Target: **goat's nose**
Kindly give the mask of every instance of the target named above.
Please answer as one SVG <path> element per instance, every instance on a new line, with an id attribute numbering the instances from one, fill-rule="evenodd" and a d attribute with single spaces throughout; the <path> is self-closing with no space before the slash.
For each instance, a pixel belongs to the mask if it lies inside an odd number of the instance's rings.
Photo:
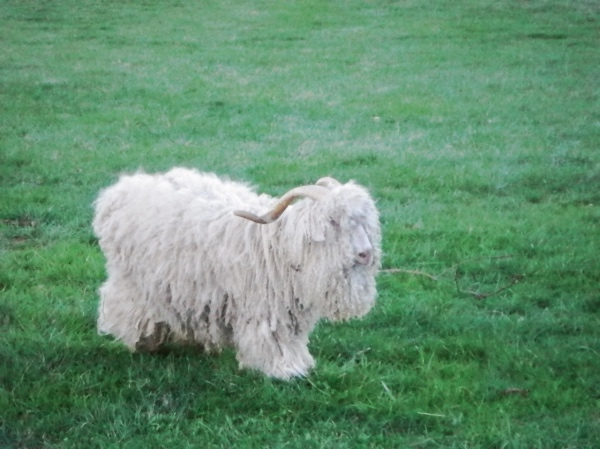
<path id="1" fill-rule="evenodd" d="M 366 265 L 370 263 L 372 258 L 372 252 L 369 250 L 365 250 L 357 254 L 356 261 L 362 265 Z"/>

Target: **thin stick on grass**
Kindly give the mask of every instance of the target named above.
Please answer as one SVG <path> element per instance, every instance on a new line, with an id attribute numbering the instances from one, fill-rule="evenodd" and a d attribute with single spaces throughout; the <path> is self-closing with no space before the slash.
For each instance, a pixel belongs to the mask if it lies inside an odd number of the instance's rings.
<path id="1" fill-rule="evenodd" d="M 459 262 L 447 269 L 443 271 L 437 276 L 431 274 L 420 270 L 413 270 L 397 268 L 393 268 L 381 270 L 382 272 L 391 274 L 400 273 L 425 277 L 434 281 L 440 281 L 443 275 L 448 272 L 454 270 L 454 280 L 458 293 L 470 295 L 477 299 L 482 300 L 503 292 L 517 283 L 523 278 L 523 276 L 517 275 L 513 276 L 512 281 L 506 285 L 496 290 L 489 293 L 484 293 L 461 289 L 458 284 L 459 272 L 458 268 L 464 263 L 483 260 L 495 260 L 512 258 L 514 255 L 506 254 L 507 255 L 502 255 L 487 257 L 482 257 L 470 258 Z"/>
<path id="2" fill-rule="evenodd" d="M 517 388 L 506 388 L 499 393 L 503 395 L 504 396 L 512 396 L 516 395 L 524 397 L 528 397 L 529 393 L 529 390 L 525 389 Z"/>
<path id="3" fill-rule="evenodd" d="M 402 273 L 419 276 L 423 276 L 435 281 L 439 281 L 442 276 L 446 273 L 453 270 L 457 270 L 459 266 L 468 262 L 483 260 L 492 260 L 512 258 L 514 255 L 501 255 L 497 256 L 485 257 L 470 258 L 459 262 L 450 267 L 443 271 L 437 276 L 431 274 L 420 270 L 413 270 L 398 268 L 393 268 L 381 270 L 381 272 L 386 273 L 394 274 L 395 273 Z"/>
<path id="4" fill-rule="evenodd" d="M 382 272 L 391 274 L 398 273 L 402 273 L 419 276 L 423 276 L 435 281 L 439 281 L 439 278 L 426 272 L 425 272 L 418 270 L 412 270 L 396 268 L 381 270 Z"/>
<path id="5" fill-rule="evenodd" d="M 431 413 L 421 412 L 417 412 L 418 415 L 420 415 L 434 417 L 445 418 L 446 416 L 446 415 Z"/>

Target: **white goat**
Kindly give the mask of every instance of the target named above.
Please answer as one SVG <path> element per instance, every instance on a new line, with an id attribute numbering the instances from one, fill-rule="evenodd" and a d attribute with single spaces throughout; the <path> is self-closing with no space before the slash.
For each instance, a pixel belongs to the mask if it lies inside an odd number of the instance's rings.
<path id="1" fill-rule="evenodd" d="M 202 345 L 208 351 L 218 351 L 225 346 L 234 346 L 240 366 L 257 369 L 269 376 L 285 379 L 306 374 L 315 363 L 307 348 L 308 336 L 320 318 L 342 320 L 366 314 L 374 304 L 376 294 L 375 277 L 380 266 L 380 225 L 374 201 L 364 188 L 352 182 L 343 185 L 331 178 L 322 178 L 317 184 L 295 188 L 279 199 L 257 194 L 245 185 L 220 179 L 216 176 L 182 168 L 175 168 L 166 173 L 153 175 L 141 173 L 122 177 L 117 183 L 102 192 L 95 204 L 94 230 L 107 260 L 108 279 L 100 289 L 98 332 L 116 336 L 132 350 L 153 350 L 170 341 Z M 292 205 L 296 198 L 305 198 Z"/>

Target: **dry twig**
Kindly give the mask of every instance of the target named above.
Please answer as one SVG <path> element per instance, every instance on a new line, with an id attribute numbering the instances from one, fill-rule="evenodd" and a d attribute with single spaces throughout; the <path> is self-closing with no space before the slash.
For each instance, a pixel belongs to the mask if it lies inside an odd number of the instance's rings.
<path id="1" fill-rule="evenodd" d="M 414 275 L 423 276 L 435 281 L 439 281 L 439 278 L 428 273 L 418 270 L 411 270 L 395 268 L 390 269 L 380 270 L 383 271 L 381 272 L 393 274 L 394 273 L 402 273 Z"/>
<path id="2" fill-rule="evenodd" d="M 434 281 L 440 281 L 443 275 L 451 271 L 454 271 L 454 280 L 458 293 L 470 295 L 480 300 L 488 298 L 504 291 L 511 287 L 524 278 L 520 275 L 513 276 L 511 282 L 494 291 L 488 293 L 484 293 L 468 290 L 461 290 L 458 283 L 459 277 L 459 267 L 466 263 L 481 260 L 492 260 L 513 258 L 513 255 L 498 255 L 500 256 L 482 257 L 472 258 L 461 261 L 455 264 L 438 275 L 437 276 L 420 270 L 412 270 L 397 268 L 395 268 L 380 270 L 384 273 L 394 274 L 395 273 L 402 273 L 412 275 L 425 277 Z"/>
<path id="3" fill-rule="evenodd" d="M 525 389 L 515 388 L 509 388 L 505 389 L 500 392 L 503 396 L 507 396 L 518 395 L 524 397 L 528 397 L 529 393 L 529 390 Z"/>

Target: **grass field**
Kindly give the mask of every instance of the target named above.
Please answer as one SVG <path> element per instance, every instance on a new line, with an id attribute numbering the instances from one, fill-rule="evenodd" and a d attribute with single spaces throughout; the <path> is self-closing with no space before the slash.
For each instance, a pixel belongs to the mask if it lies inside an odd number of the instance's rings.
<path id="1" fill-rule="evenodd" d="M 84 0 L 40 1 L 0 0 L 0 447 L 4 449 L 277 447 L 296 448 L 599 448 L 600 441 L 600 4 L 593 0 L 412 0 L 278 1 Z M 364 184 L 377 200 L 382 219 L 385 271 L 378 277 L 379 302 L 365 319 L 338 325 L 319 323 L 309 345 L 318 365 L 308 378 L 285 383 L 238 369 L 233 351 L 214 358 L 181 348 L 161 355 L 130 354 L 122 345 L 95 333 L 97 289 L 104 279 L 104 260 L 91 229 L 92 203 L 99 190 L 124 172 L 165 170 L 176 165 L 190 166 L 250 182 L 274 196 L 327 175 Z"/>

